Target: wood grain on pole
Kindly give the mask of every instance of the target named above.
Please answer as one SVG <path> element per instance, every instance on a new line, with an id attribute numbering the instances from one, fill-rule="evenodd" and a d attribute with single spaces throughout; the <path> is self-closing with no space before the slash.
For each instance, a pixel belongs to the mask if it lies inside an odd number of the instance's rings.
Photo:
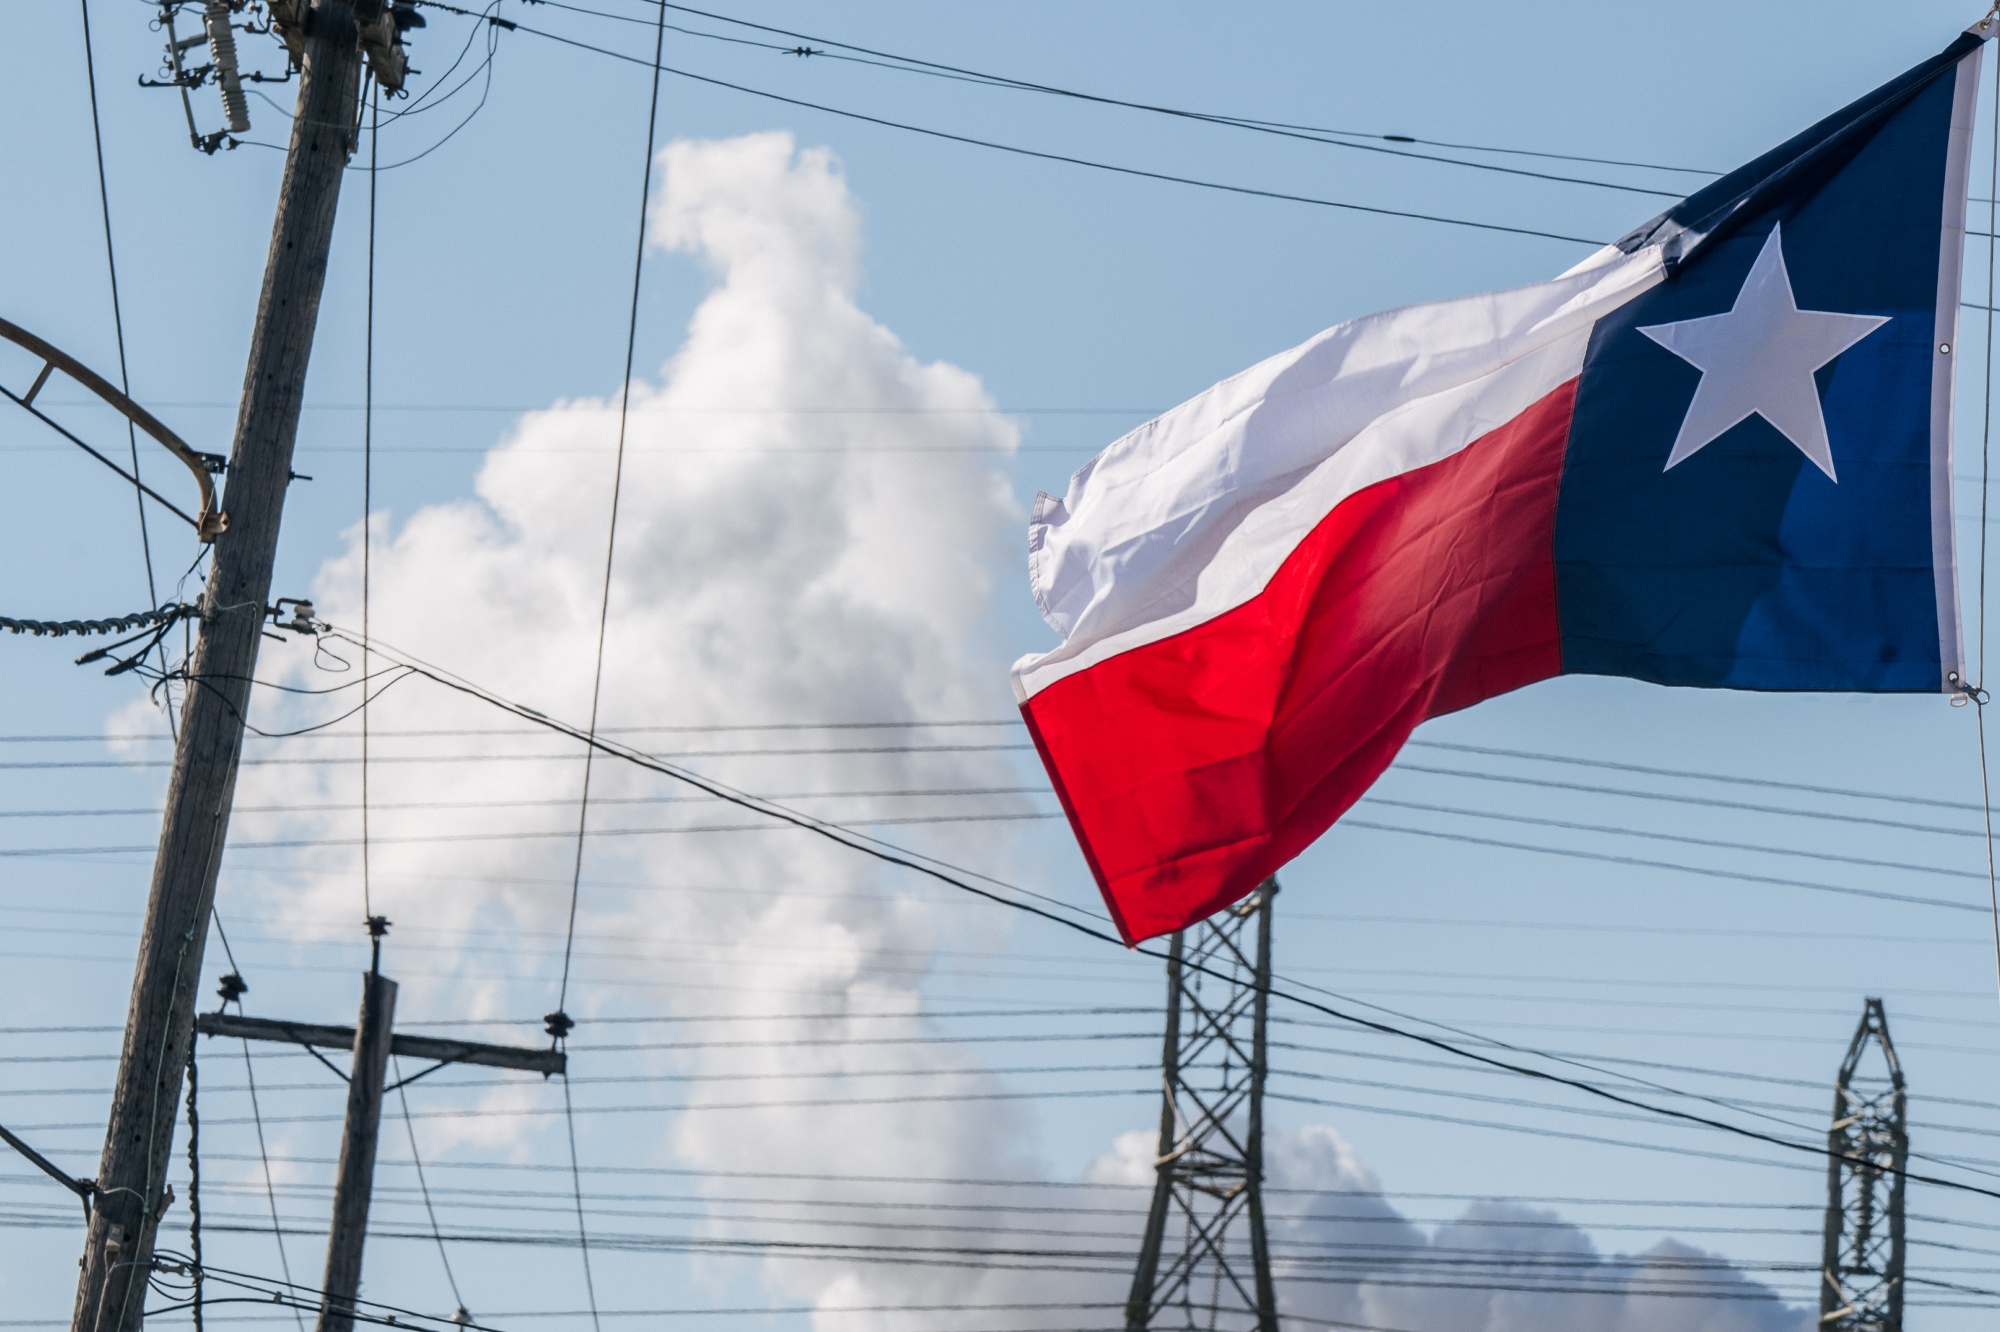
<path id="1" fill-rule="evenodd" d="M 354 1043 L 341 1147 L 335 1182 L 334 1204 L 317 1332 L 353 1332 L 355 1303 L 360 1287 L 363 1254 L 388 1062 L 391 1051 L 396 984 L 376 971 L 364 975 L 364 992 Z"/>
<path id="2" fill-rule="evenodd" d="M 99 1191 L 82 1263 L 72 1332 L 133 1332 L 141 1325 L 155 1229 L 166 1204 L 166 1174 L 192 1032 L 202 957 L 234 788 L 299 416 L 343 172 L 352 147 L 361 59 L 350 0 L 314 0 L 309 13 L 296 114 L 257 314 L 223 502 L 230 526 L 216 541 L 203 618 L 192 662 L 98 1182 Z"/>

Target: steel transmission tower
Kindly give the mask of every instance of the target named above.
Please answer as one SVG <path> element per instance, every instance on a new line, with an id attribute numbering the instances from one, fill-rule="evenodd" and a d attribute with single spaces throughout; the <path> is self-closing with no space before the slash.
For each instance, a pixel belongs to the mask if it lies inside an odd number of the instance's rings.
<path id="1" fill-rule="evenodd" d="M 1262 1200 L 1262 1106 L 1266 1067 L 1266 1025 L 1270 971 L 1271 906 L 1279 886 L 1272 878 L 1242 903 L 1173 936 L 1170 950 L 1163 1064 L 1163 1098 L 1155 1190 L 1126 1311 L 1127 1329 L 1201 1328 L 1221 1332 L 1277 1332 L 1278 1324 Z"/>
<path id="2" fill-rule="evenodd" d="M 1905 1081 L 1889 1034 L 1881 999 L 1869 998 L 1839 1074 L 1834 1097 L 1822 1271 L 1820 1328 L 1825 1332 L 1901 1332 L 1905 1251 L 1904 1176 L 1908 1145 Z M 1880 1050 L 1880 1070 L 1861 1071 L 1869 1047 Z"/>

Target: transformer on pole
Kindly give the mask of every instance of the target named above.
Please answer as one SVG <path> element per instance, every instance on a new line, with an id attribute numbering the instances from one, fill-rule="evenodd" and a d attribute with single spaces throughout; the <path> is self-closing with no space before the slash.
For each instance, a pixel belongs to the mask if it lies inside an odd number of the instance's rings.
<path id="1" fill-rule="evenodd" d="M 1880 998 L 1869 998 L 1839 1073 L 1833 1105 L 1820 1305 L 1822 1332 L 1901 1332 L 1905 1259 L 1904 1174 L 1908 1150 L 1906 1090 Z M 1879 1050 L 1879 1068 L 1862 1069 L 1869 1048 Z"/>
<path id="2" fill-rule="evenodd" d="M 1173 936 L 1169 956 L 1161 1121 L 1155 1189 L 1126 1311 L 1126 1329 L 1202 1328 L 1220 1332 L 1277 1332 L 1278 1322 L 1262 1199 L 1262 1105 L 1266 1070 L 1266 1029 L 1271 960 L 1271 904 L 1279 885 L 1271 878 L 1243 902 Z"/>

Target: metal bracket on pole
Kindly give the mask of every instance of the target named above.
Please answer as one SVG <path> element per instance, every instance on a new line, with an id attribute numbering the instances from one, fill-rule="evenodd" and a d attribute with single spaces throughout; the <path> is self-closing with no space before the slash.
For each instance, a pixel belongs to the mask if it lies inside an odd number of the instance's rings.
<path id="1" fill-rule="evenodd" d="M 33 404 L 54 370 L 60 370 L 72 380 L 98 397 L 166 448 L 188 468 L 197 483 L 201 504 L 194 521 L 200 541 L 210 543 L 227 528 L 227 515 L 218 512 L 211 473 L 222 471 L 224 460 L 215 455 L 199 453 L 118 388 L 73 357 L 9 321 L 0 318 L 0 337 L 21 347 L 43 360 L 43 367 L 25 394 L 6 394 L 19 405 L 40 417 L 44 415 Z"/>
<path id="2" fill-rule="evenodd" d="M 81 1180 L 71 1177 L 24 1141 L 1 1125 L 0 1138 L 55 1181 L 78 1196 L 82 1203 L 87 1221 L 90 1214 L 96 1190 L 95 1184 L 89 1180 Z"/>

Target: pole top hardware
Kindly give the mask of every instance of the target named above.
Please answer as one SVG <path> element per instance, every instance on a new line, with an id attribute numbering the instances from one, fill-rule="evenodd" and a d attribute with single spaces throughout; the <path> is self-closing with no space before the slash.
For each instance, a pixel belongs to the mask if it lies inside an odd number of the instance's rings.
<path id="1" fill-rule="evenodd" d="M 553 1038 L 559 1041 L 565 1038 L 575 1026 L 574 1020 L 562 1010 L 545 1015 L 545 1031 Z"/>
<path id="2" fill-rule="evenodd" d="M 240 1001 L 241 997 L 250 988 L 242 976 L 236 972 L 232 971 L 220 977 L 217 992 L 223 1004 Z"/>
<path id="3" fill-rule="evenodd" d="M 367 930 L 371 940 L 371 960 L 370 975 L 380 975 L 380 966 L 381 941 L 387 934 L 391 923 L 387 917 L 379 915 L 370 915 L 365 920 Z"/>
<path id="4" fill-rule="evenodd" d="M 400 91 L 410 71 L 403 45 L 403 33 L 428 26 L 413 0 L 399 0 L 386 4 L 378 0 L 362 0 L 357 11 L 366 11 L 372 3 L 379 7 L 373 21 L 365 20 L 360 23 L 363 52 L 384 92 L 392 95 Z"/>
<path id="5" fill-rule="evenodd" d="M 160 78 L 139 77 L 140 87 L 177 89 L 180 93 L 191 146 L 209 156 L 224 148 L 234 149 L 250 126 L 244 83 L 288 83 L 299 70 L 290 61 L 282 76 L 241 69 L 235 40 L 238 32 L 257 34 L 270 32 L 269 24 L 233 21 L 252 7 L 252 0 L 157 0 L 160 13 L 153 26 L 167 33 Z M 218 88 L 224 119 L 224 127 L 205 133 L 198 129 L 190 91 L 212 83 Z M 193 35 L 181 36 L 174 25 L 183 2 L 198 10 L 200 23 Z M 208 48 L 209 62 L 199 65 L 187 63 L 202 46 Z"/>
<path id="6" fill-rule="evenodd" d="M 381 91 L 392 97 L 401 92 L 410 71 L 402 39 L 404 31 L 425 27 L 426 22 L 413 0 L 354 0 L 354 16 L 360 48 Z M 268 6 L 272 27 L 288 49 L 294 67 L 302 66 L 310 9 L 309 0 L 272 0 Z"/>

